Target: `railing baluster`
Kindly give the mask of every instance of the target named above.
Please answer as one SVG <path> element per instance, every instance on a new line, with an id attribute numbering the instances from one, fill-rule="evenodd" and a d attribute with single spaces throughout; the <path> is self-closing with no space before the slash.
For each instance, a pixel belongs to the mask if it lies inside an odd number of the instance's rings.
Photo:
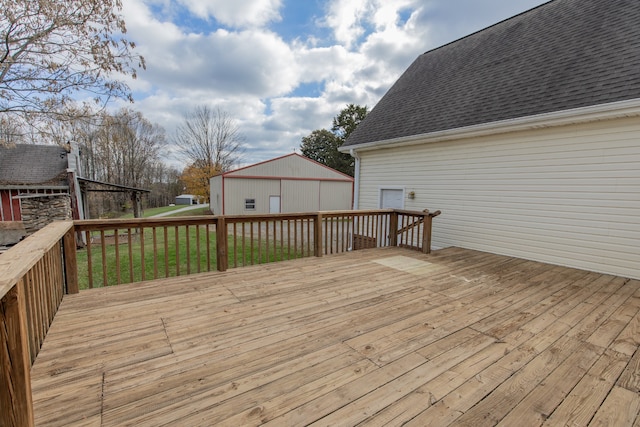
<path id="1" fill-rule="evenodd" d="M 86 238 L 87 242 L 87 249 L 88 271 L 88 286 L 90 289 L 93 288 L 93 279 L 92 256 L 92 248 L 91 233 L 88 229 L 85 233 Z"/>
<path id="2" fill-rule="evenodd" d="M 116 280 L 116 283 L 118 285 L 122 283 L 121 276 L 121 266 L 120 262 L 119 243 L 119 230 L 115 228 L 114 233 L 114 241 L 115 249 L 114 247 L 115 255 Z"/>
<path id="3" fill-rule="evenodd" d="M 129 272 L 130 282 L 134 281 L 133 249 L 132 240 L 132 233 L 131 228 L 128 228 L 127 231 L 128 256 L 129 262 Z"/>
<path id="4" fill-rule="evenodd" d="M 246 251 L 245 247 L 246 231 L 246 224 L 247 223 L 243 222 L 241 223 L 242 227 L 241 245 L 242 257 L 242 266 L 246 266 Z"/>
<path id="5" fill-rule="evenodd" d="M 273 222 L 272 220 L 273 226 L 273 261 L 277 261 L 277 224 L 275 220 Z M 281 232 L 282 230 L 282 225 L 280 228 Z M 281 245 L 282 245 L 282 237 L 281 239 Z M 281 250 L 282 250 L 282 246 L 281 246 Z M 282 257 L 282 252 L 281 255 Z"/>
<path id="6" fill-rule="evenodd" d="M 185 225 L 186 248 L 185 246 L 186 253 L 187 273 L 187 275 L 191 274 L 191 266 L 190 235 L 190 229 L 189 225 Z"/>
<path id="7" fill-rule="evenodd" d="M 157 230 L 155 226 L 153 226 L 152 229 L 153 252 L 153 257 L 154 275 L 154 279 L 158 279 L 158 260 L 157 239 Z"/>
<path id="8" fill-rule="evenodd" d="M 141 280 L 144 281 L 146 280 L 145 267 L 146 269 L 145 250 L 144 228 L 145 227 L 141 227 L 139 228 L 140 232 L 139 236 L 140 242 L 140 255 L 141 259 L 140 263 L 141 273 Z"/>
<path id="9" fill-rule="evenodd" d="M 168 238 L 168 226 L 164 226 L 163 228 L 164 246 L 164 253 L 165 277 L 169 277 L 169 256 L 168 251 L 169 253 Z"/>
<path id="10" fill-rule="evenodd" d="M 201 226 L 199 225 L 195 225 L 196 231 L 196 251 L 197 269 L 197 273 L 201 273 L 201 258 L 200 243 L 201 235 L 200 237 L 201 230 Z"/>
<path id="11" fill-rule="evenodd" d="M 238 253 L 237 248 L 238 250 L 237 239 L 237 224 L 235 221 L 233 224 L 233 265 L 235 269 L 238 265 L 237 261 Z"/>
<path id="12" fill-rule="evenodd" d="M 207 267 L 207 271 L 211 271 L 211 266 L 210 235 L 210 226 L 208 222 L 205 226 L 206 236 L 206 247 Z"/>
<path id="13" fill-rule="evenodd" d="M 179 236 L 179 227 L 175 225 L 175 242 L 174 240 L 175 252 L 176 272 L 176 276 L 180 276 L 180 257 Z"/>
<path id="14" fill-rule="evenodd" d="M 102 261 L 103 283 L 103 287 L 107 287 L 107 273 L 106 256 L 106 252 L 105 235 L 104 230 L 100 230 L 101 241 Z"/>
<path id="15" fill-rule="evenodd" d="M 251 232 L 251 265 L 254 265 L 254 245 L 253 241 L 254 233 L 254 225 L 256 225 L 252 223 Z M 261 239 L 261 225 L 260 221 L 257 222 L 258 236 L 258 258 L 260 258 L 260 249 L 262 244 Z"/>

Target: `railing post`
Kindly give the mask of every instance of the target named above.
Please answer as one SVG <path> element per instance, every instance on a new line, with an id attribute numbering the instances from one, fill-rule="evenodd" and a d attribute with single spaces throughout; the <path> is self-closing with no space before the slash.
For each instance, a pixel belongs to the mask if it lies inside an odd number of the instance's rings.
<path id="1" fill-rule="evenodd" d="M 431 251 L 431 243 L 432 221 L 432 216 L 429 214 L 425 214 L 422 241 L 422 252 L 428 255 Z"/>
<path id="2" fill-rule="evenodd" d="M 30 358 L 27 334 L 26 315 L 26 305 L 19 281 L 0 301 L 0 341 L 2 345 L 0 352 L 0 420 L 6 421 L 1 425 L 18 426 L 34 426 L 33 407 L 30 373 Z"/>
<path id="3" fill-rule="evenodd" d="M 227 270 L 228 266 L 228 237 L 226 221 L 225 217 L 218 217 L 216 224 L 216 242 L 217 270 L 222 272 Z"/>
<path id="4" fill-rule="evenodd" d="M 64 270 L 66 285 L 66 292 L 69 294 L 75 294 L 79 293 L 79 291 L 77 261 L 77 249 L 75 231 L 75 226 L 72 226 L 63 237 Z M 91 242 L 86 243 L 91 245 Z"/>
<path id="5" fill-rule="evenodd" d="M 323 221 L 321 212 L 318 212 L 314 224 L 314 255 L 317 257 L 323 257 L 323 247 L 322 240 L 323 236 L 322 229 L 322 223 Z"/>
<path id="6" fill-rule="evenodd" d="M 389 235 L 389 246 L 393 247 L 397 246 L 398 226 L 398 214 L 395 210 L 390 214 Z"/>

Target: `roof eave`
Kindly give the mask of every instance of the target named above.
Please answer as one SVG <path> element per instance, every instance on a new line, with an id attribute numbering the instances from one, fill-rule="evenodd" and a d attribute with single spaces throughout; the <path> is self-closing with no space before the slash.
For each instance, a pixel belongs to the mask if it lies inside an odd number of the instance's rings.
<path id="1" fill-rule="evenodd" d="M 445 141 L 457 139 L 466 139 L 505 133 L 560 126 L 573 124 L 577 124 L 628 117 L 640 116 L 640 98 L 610 103 L 602 104 L 523 117 L 498 121 L 428 133 L 397 138 L 344 146 L 340 147 L 339 151 L 346 153 L 353 151 L 363 151 Z"/>

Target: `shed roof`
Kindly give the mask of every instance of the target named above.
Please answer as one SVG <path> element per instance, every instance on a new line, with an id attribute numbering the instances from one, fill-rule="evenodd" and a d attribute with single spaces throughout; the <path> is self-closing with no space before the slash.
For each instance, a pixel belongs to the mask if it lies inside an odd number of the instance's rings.
<path id="1" fill-rule="evenodd" d="M 331 168 L 314 160 L 296 153 L 293 153 L 220 174 L 226 178 L 278 179 L 310 179 L 353 182 L 353 177 Z"/>
<path id="2" fill-rule="evenodd" d="M 382 141 L 559 111 L 640 98 L 640 2 L 636 0 L 554 0 L 419 56 L 379 102 L 343 145 L 350 146 L 376 141 Z"/>
<path id="3" fill-rule="evenodd" d="M 68 185 L 66 170 L 68 166 L 67 153 L 64 148 L 54 145 L 41 145 L 17 144 L 13 146 L 0 146 L 0 185 Z"/>

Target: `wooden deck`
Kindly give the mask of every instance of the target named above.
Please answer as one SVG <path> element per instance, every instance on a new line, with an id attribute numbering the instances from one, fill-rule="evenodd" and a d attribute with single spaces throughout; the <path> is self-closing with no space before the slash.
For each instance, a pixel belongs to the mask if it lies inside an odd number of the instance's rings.
<path id="1" fill-rule="evenodd" d="M 606 425 L 611 426 L 640 425 L 640 281 L 454 248 L 427 254 L 391 247 L 327 256 L 87 291 L 65 297 L 31 373 L 37 426 L 84 426 L 317 425 L 499 425 Z"/>

